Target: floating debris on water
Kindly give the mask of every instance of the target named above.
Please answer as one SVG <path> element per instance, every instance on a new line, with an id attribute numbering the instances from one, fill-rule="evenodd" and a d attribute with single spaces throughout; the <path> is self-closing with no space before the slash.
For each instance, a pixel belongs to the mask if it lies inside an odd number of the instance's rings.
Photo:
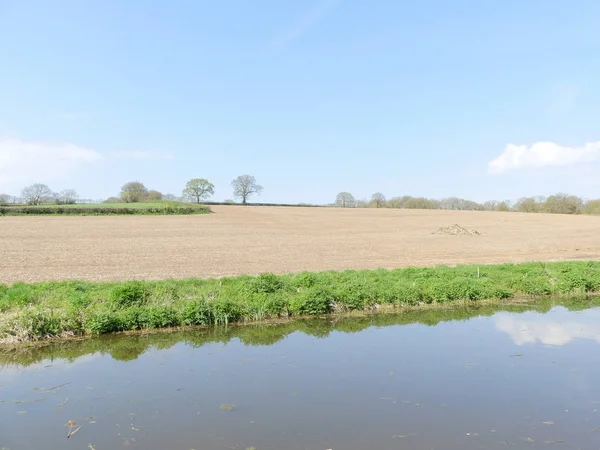
<path id="1" fill-rule="evenodd" d="M 73 429 L 69 429 L 69 433 L 67 435 L 67 439 L 68 439 L 80 430 L 83 425 L 79 425 L 77 428 Z"/>
<path id="2" fill-rule="evenodd" d="M 34 388 L 35 390 L 45 392 L 54 392 L 61 388 L 70 384 L 72 383 L 70 382 L 66 382 L 66 383 L 56 386 L 49 388 Z"/>
<path id="3" fill-rule="evenodd" d="M 224 411 L 231 411 L 236 409 L 236 405 L 230 404 L 222 404 L 220 407 L 221 410 Z"/>

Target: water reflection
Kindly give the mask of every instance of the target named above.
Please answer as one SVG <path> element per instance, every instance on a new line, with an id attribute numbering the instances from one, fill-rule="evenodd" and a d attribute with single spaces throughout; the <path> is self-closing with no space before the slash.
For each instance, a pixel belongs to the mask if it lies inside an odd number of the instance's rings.
<path id="1" fill-rule="evenodd" d="M 600 423 L 600 366 L 597 362 L 597 343 L 598 299 L 571 300 L 561 303 L 550 299 L 536 304 L 421 311 L 401 314 L 297 321 L 273 325 L 257 325 L 99 338 L 8 348 L 0 350 L 0 447 L 12 449 L 119 448 L 162 449 L 334 449 L 357 450 L 365 448 L 427 450 L 534 448 L 555 445 L 585 449 L 597 448 Z M 577 340 L 578 345 L 555 345 Z"/>
<path id="2" fill-rule="evenodd" d="M 589 339 L 600 343 L 600 309 L 590 309 L 583 314 L 579 312 L 572 312 L 562 307 L 556 307 L 552 315 L 533 313 L 518 315 L 506 313 L 498 313 L 492 318 L 497 329 L 508 334 L 516 345 L 520 345 L 539 342 L 546 345 L 561 346 L 569 343 L 577 339 Z"/>

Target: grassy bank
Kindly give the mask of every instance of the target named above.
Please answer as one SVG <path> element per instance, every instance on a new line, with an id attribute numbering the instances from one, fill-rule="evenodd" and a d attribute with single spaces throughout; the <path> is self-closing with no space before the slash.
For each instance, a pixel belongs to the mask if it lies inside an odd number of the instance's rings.
<path id="1" fill-rule="evenodd" d="M 217 343 L 226 344 L 236 339 L 249 346 L 266 346 L 275 344 L 293 333 L 301 333 L 319 338 L 325 338 L 333 332 L 356 333 L 371 327 L 381 327 L 414 324 L 433 326 L 443 322 L 465 320 L 475 317 L 490 316 L 500 311 L 519 313 L 530 311 L 545 313 L 555 306 L 559 305 L 571 311 L 575 311 L 600 306 L 600 296 L 560 299 L 549 297 L 529 302 L 498 303 L 492 304 L 486 301 L 465 303 L 459 302 L 441 307 L 403 309 L 397 314 L 370 314 L 331 316 L 324 318 L 309 317 L 302 320 L 285 320 L 267 324 L 262 322 L 245 324 L 241 326 L 190 328 L 175 332 L 165 329 L 143 334 L 133 334 L 124 339 L 119 335 L 105 335 L 83 339 L 67 339 L 41 341 L 27 345 L 21 344 L 0 346 L 0 367 L 28 366 L 49 359 L 63 358 L 70 360 L 86 355 L 96 353 L 109 355 L 116 360 L 125 361 L 134 360 L 150 349 L 167 349 L 182 342 L 195 347 Z"/>
<path id="2" fill-rule="evenodd" d="M 31 284 L 18 283 L 0 287 L 0 342 L 23 341 L 63 335 L 100 334 L 121 331 L 179 326 L 223 324 L 239 321 L 256 321 L 277 317 L 317 315 L 358 310 L 371 310 L 383 307 L 401 307 L 443 304 L 460 301 L 502 300 L 518 297 L 544 297 L 600 293 L 600 262 L 565 262 L 561 263 L 540 263 L 400 269 L 390 270 L 329 272 L 286 275 L 263 274 L 257 277 L 243 276 L 231 278 L 174 280 L 154 282 L 91 283 L 78 281 Z"/>
<path id="3" fill-rule="evenodd" d="M 162 202 L 140 203 L 87 204 L 59 205 L 22 206 L 0 206 L 0 216 L 24 216 L 55 215 L 175 215 L 206 214 L 212 212 L 208 206 L 189 203 L 160 201 Z"/>

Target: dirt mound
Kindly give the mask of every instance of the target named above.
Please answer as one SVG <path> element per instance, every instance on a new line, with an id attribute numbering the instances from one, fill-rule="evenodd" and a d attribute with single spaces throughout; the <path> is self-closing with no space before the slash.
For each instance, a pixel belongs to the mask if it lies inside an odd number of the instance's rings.
<path id="1" fill-rule="evenodd" d="M 469 229 L 456 224 L 453 225 L 439 228 L 434 234 L 447 235 L 481 235 L 482 233 L 474 229 Z"/>

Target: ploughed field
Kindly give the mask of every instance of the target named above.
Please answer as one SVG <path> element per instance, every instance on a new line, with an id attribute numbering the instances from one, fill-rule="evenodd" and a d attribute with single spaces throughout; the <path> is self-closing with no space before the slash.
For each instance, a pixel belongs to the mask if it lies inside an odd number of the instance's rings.
<path id="1" fill-rule="evenodd" d="M 270 207 L 212 206 L 215 214 L 184 216 L 66 216 L 0 217 L 0 282 L 5 283 L 77 279 L 95 281 L 205 277 L 215 277 L 268 272 L 278 273 L 331 270 L 389 268 L 417 266 L 539 261 L 582 260 L 600 260 L 600 217 L 492 212 Z M 455 224 L 481 234 L 452 234 Z M 450 227 L 446 232 L 438 233 L 438 229 Z"/>

